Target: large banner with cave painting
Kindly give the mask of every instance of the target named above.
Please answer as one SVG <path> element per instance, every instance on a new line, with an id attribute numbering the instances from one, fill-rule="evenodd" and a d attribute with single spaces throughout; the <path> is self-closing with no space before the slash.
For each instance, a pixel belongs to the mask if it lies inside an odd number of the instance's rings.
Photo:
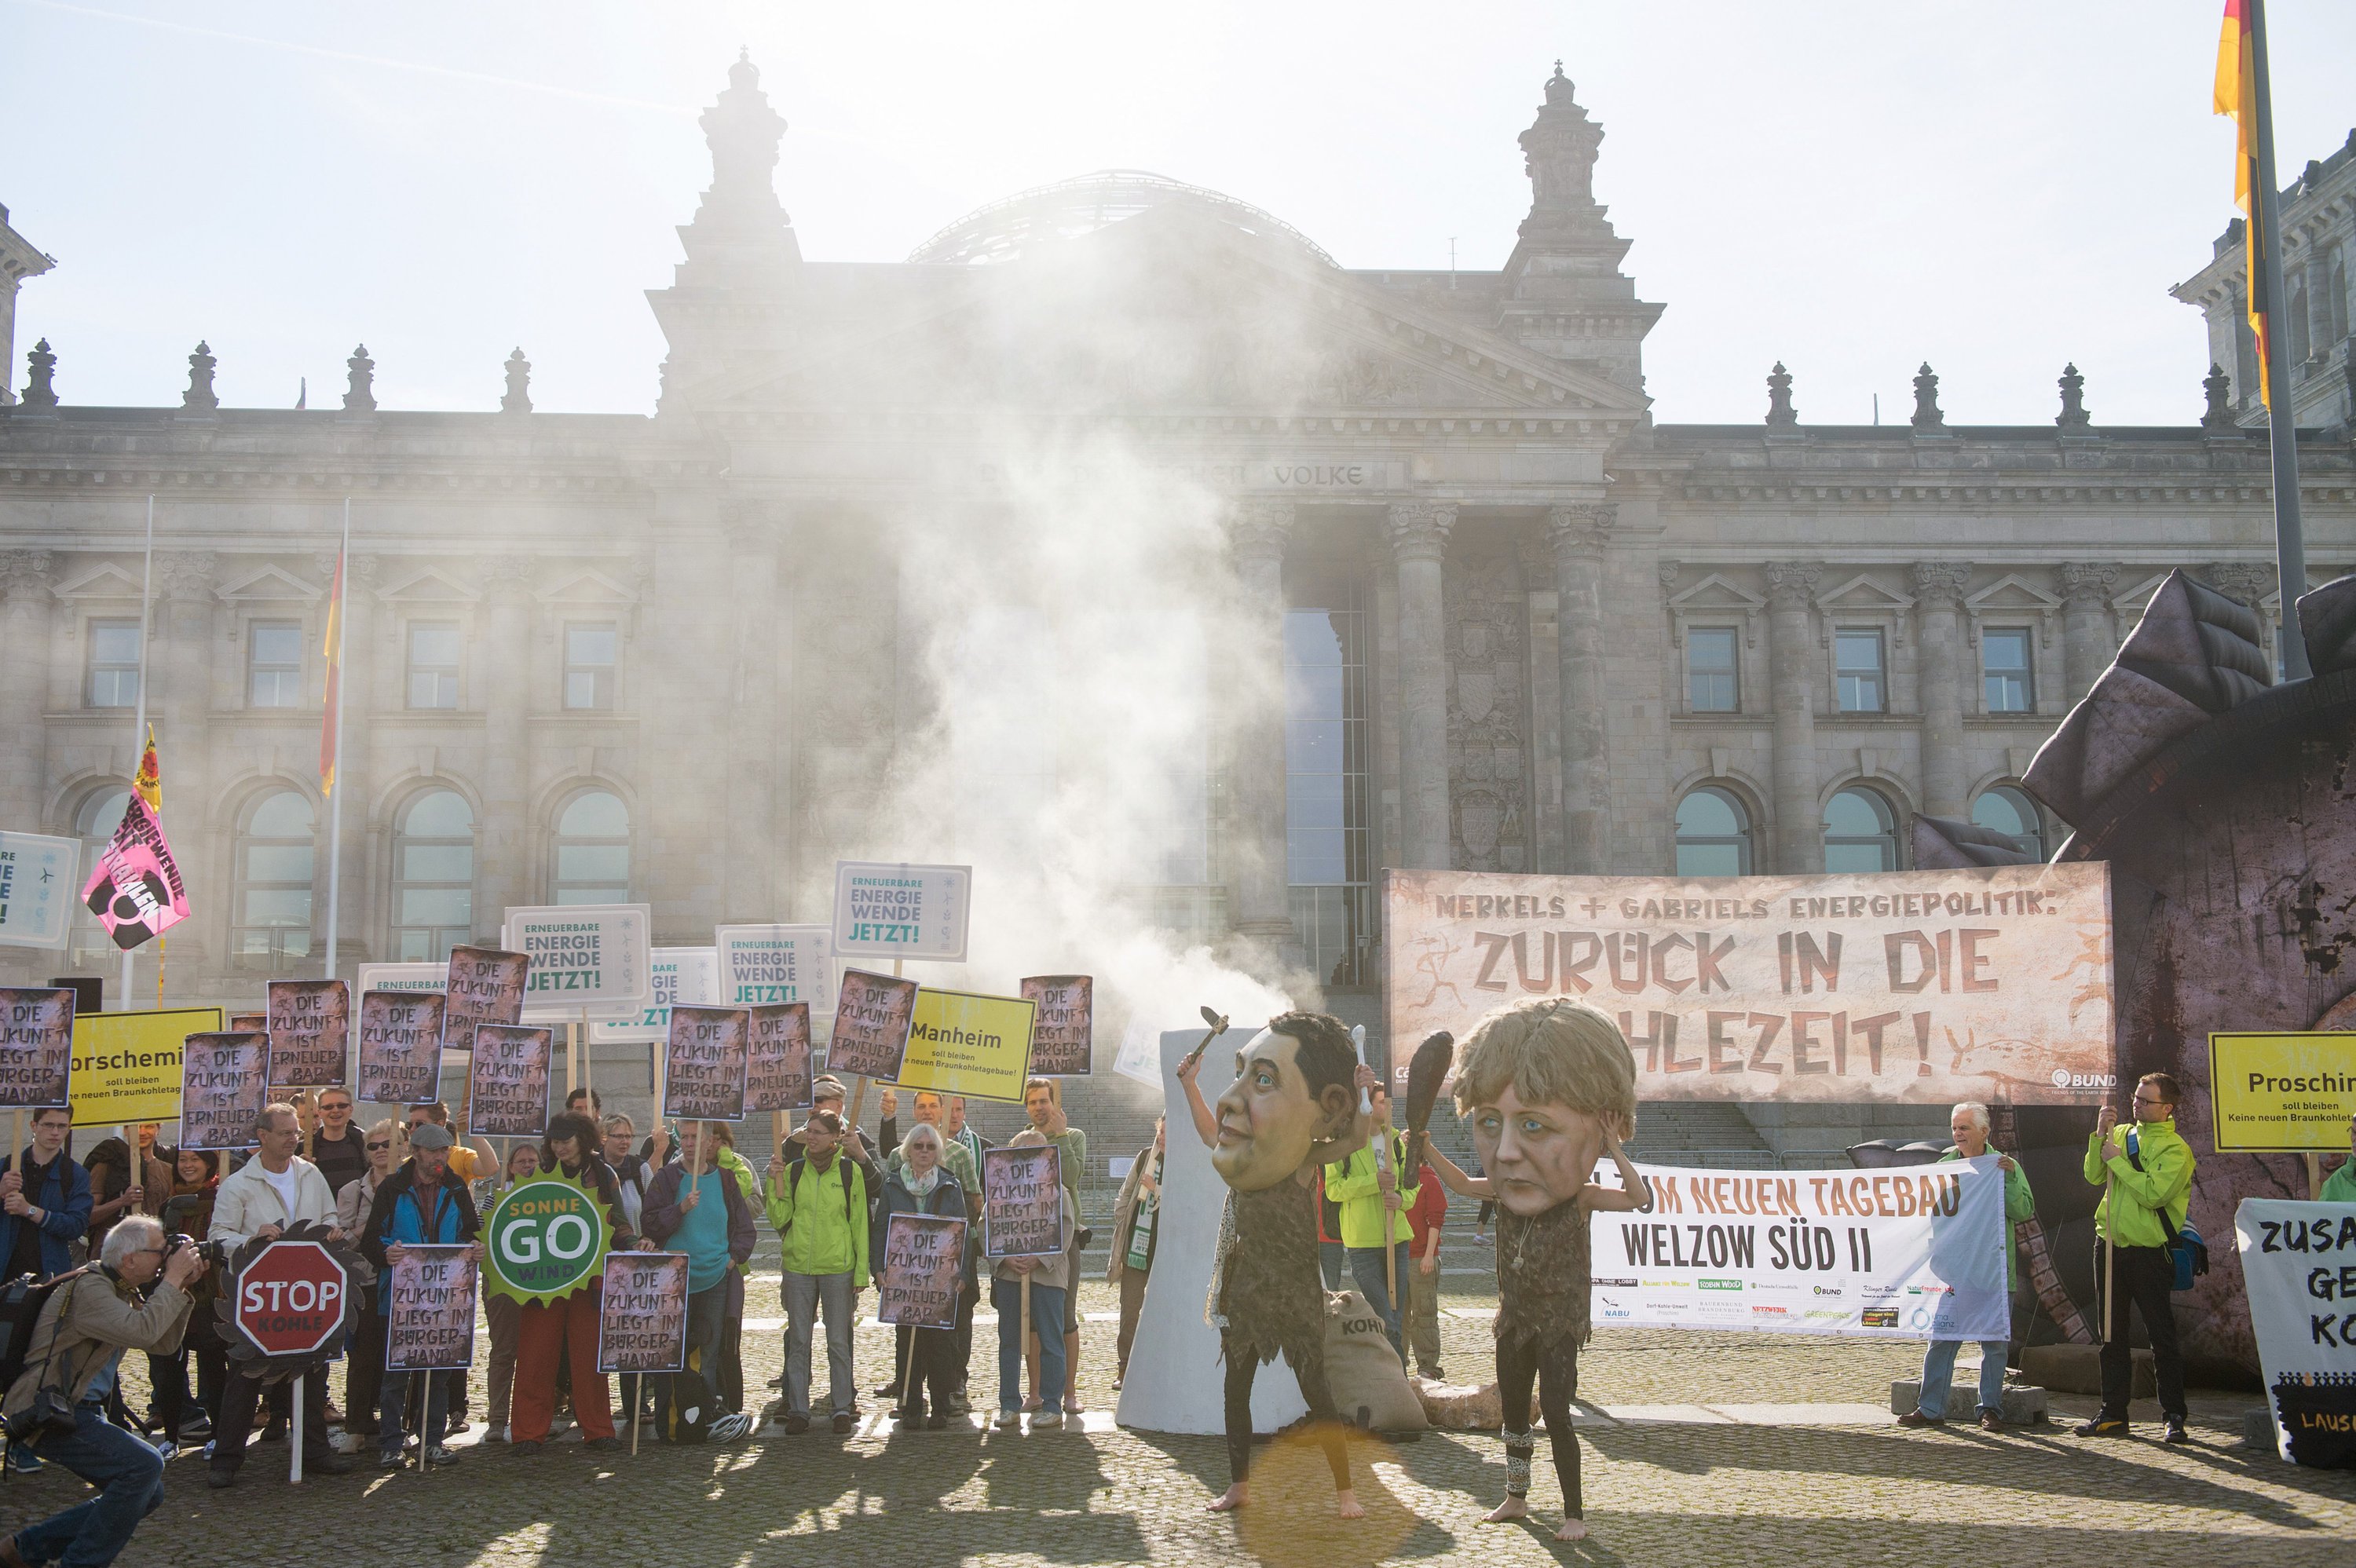
<path id="1" fill-rule="evenodd" d="M 1402 1074 L 1414 1044 L 1438 1029 L 1463 1037 L 1485 1011 L 1526 997 L 1576 997 L 1615 1018 L 1633 1046 L 1641 1100 L 2064 1104 L 2098 1103 L 2115 1084 L 2110 895 L 2106 865 L 2083 862 L 1914 872 L 1713 879 L 1517 876 L 1447 871 L 1384 872 L 1387 1019 L 1396 1069 Z"/>

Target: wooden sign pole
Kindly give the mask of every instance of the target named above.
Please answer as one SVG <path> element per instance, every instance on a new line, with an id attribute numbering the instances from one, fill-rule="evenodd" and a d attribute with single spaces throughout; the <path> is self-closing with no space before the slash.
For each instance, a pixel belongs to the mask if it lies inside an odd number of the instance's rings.
<path id="1" fill-rule="evenodd" d="M 2309 1150 L 2304 1157 L 2309 1201 L 2319 1201 L 2323 1179 L 2321 1172 L 2319 1154 Z"/>
<path id="2" fill-rule="evenodd" d="M 632 1374 L 628 1416 L 631 1428 L 631 1453 L 634 1457 L 638 1452 L 641 1423 L 639 1419 L 643 1392 L 643 1372 Z"/>
<path id="3" fill-rule="evenodd" d="M 303 1467 L 305 1424 L 305 1376 L 299 1374 L 292 1381 L 290 1428 L 290 1484 L 300 1484 L 304 1481 Z"/>
<path id="4" fill-rule="evenodd" d="M 1020 1336 L 1017 1345 L 1027 1351 L 1032 1330 L 1031 1273 L 1027 1270 L 1020 1275 Z M 1044 1375 L 1044 1349 L 1040 1357 Z"/>

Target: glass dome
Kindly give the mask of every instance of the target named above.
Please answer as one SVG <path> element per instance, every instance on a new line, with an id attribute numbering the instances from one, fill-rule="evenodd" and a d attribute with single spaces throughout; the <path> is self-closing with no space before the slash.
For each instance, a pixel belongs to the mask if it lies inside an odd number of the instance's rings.
<path id="1" fill-rule="evenodd" d="M 1263 210 L 1223 194 L 1141 170 L 1100 171 L 1021 192 L 980 208 L 944 228 L 909 254 L 910 262 L 983 264 L 1016 259 L 1029 244 L 1085 235 L 1166 203 L 1177 202 L 1209 211 L 1247 232 L 1268 235 L 1299 248 L 1326 266 L 1338 266 L 1328 253 L 1293 228 Z"/>

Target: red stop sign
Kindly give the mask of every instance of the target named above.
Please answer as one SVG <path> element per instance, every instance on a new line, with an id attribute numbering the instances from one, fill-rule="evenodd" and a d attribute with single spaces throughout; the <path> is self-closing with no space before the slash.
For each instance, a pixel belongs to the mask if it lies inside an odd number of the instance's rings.
<path id="1" fill-rule="evenodd" d="M 306 1355 L 324 1348 L 341 1329 L 345 1320 L 348 1285 L 344 1268 L 321 1243 L 284 1239 L 269 1245 L 238 1279 L 233 1317 L 238 1330 L 266 1356 Z"/>

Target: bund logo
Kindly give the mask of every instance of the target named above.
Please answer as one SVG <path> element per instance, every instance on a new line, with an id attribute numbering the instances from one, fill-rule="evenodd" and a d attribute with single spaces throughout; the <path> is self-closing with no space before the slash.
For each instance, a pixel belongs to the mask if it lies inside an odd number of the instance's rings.
<path id="1" fill-rule="evenodd" d="M 2117 1076 L 2113 1073 L 2088 1074 L 2072 1072 L 2064 1069 L 2056 1068 L 2051 1072 L 2051 1082 L 2057 1089 L 2108 1089 L 2117 1087 Z"/>

